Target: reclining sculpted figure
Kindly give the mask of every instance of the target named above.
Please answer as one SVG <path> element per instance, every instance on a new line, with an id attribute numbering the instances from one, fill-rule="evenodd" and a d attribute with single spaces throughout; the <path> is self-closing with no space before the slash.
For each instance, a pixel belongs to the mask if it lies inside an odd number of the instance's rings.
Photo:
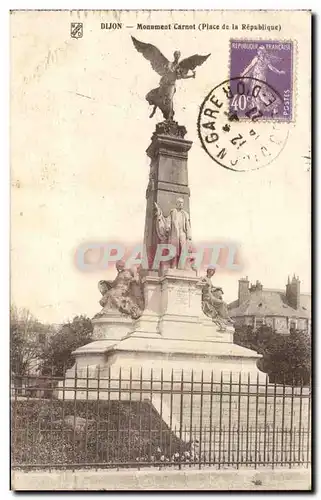
<path id="1" fill-rule="evenodd" d="M 118 274 L 114 281 L 110 281 L 102 280 L 97 284 L 102 296 L 99 304 L 104 308 L 97 316 L 102 317 L 105 313 L 116 310 L 135 319 L 140 317 L 144 308 L 144 300 L 142 284 L 138 273 L 131 269 L 126 269 L 123 261 L 120 260 L 116 262 L 116 267 Z"/>
<path id="2" fill-rule="evenodd" d="M 202 309 L 205 315 L 211 318 L 213 322 L 219 326 L 221 330 L 225 331 L 228 326 L 233 324 L 233 320 L 229 317 L 227 304 L 223 300 L 223 292 L 222 288 L 218 287 L 214 287 L 211 281 L 212 276 L 214 276 L 215 272 L 215 268 L 208 267 L 206 277 L 202 277 L 201 284 L 203 285 L 202 292 Z"/>

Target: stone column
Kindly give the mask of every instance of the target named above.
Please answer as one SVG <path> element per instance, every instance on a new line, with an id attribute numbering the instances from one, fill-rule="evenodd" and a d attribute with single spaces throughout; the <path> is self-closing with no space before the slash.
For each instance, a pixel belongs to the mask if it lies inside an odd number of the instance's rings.
<path id="1" fill-rule="evenodd" d="M 149 266 L 150 270 L 154 258 L 156 246 L 158 241 L 155 224 L 155 202 L 159 205 L 164 214 L 168 215 L 169 211 L 176 205 L 176 199 L 181 196 L 184 200 L 184 210 L 189 211 L 189 203 L 190 191 L 188 185 L 188 170 L 187 166 L 188 152 L 192 146 L 192 142 L 184 139 L 186 132 L 185 127 L 179 125 L 175 122 L 163 122 L 156 125 L 156 130 L 153 135 L 151 144 L 146 151 L 151 160 L 150 169 L 149 182 L 146 193 L 146 216 L 145 221 L 144 244 L 147 250 Z"/>

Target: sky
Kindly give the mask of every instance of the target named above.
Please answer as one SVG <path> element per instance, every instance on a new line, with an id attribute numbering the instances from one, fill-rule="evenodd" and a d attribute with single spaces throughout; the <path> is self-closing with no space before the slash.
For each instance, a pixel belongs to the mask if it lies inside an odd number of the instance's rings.
<path id="1" fill-rule="evenodd" d="M 100 310 L 97 282 L 102 279 L 112 279 L 116 273 L 114 267 L 107 271 L 83 272 L 75 266 L 75 251 L 84 242 L 125 242 L 130 245 L 142 242 L 145 217 L 145 192 L 148 182 L 149 160 L 145 152 L 160 114 L 149 120 L 150 109 L 145 99 L 146 92 L 157 86 L 159 78 L 146 61 L 133 47 L 130 35 L 156 45 L 169 59 L 175 49 L 180 49 L 184 58 L 195 53 L 212 55 L 197 72 L 196 78 L 179 82 L 175 98 L 176 120 L 187 128 L 187 138 L 194 142 L 188 157 L 189 186 L 191 190 L 190 211 L 193 241 L 232 241 L 240 246 L 243 269 L 233 272 L 222 269 L 214 276 L 215 283 L 223 287 L 225 300 L 229 302 L 237 298 L 238 278 L 247 275 L 251 281 L 260 280 L 266 288 L 284 289 L 288 274 L 300 276 L 302 292 L 310 292 L 310 170 L 305 157 L 310 152 L 310 55 L 309 20 L 299 17 L 299 13 L 279 13 L 266 18 L 264 12 L 248 13 L 183 13 L 147 12 L 117 13 L 96 11 L 86 13 L 68 12 L 17 12 L 11 16 L 11 300 L 19 307 L 26 307 L 43 322 L 61 323 L 79 314 L 92 316 Z M 254 38 L 253 32 L 241 31 L 232 33 L 225 30 L 187 31 L 139 31 L 135 28 L 114 31 L 100 29 L 101 22 L 119 22 L 134 26 L 138 23 L 197 23 L 204 21 L 211 24 L 238 23 L 281 25 L 281 33 L 261 31 L 259 37 L 269 39 L 295 40 L 294 89 L 295 115 L 284 150 L 269 166 L 250 172 L 233 172 L 220 167 L 201 148 L 196 125 L 200 105 L 210 90 L 229 76 L 229 38 Z M 70 38 L 70 22 L 84 22 L 84 37 L 78 40 Z"/>

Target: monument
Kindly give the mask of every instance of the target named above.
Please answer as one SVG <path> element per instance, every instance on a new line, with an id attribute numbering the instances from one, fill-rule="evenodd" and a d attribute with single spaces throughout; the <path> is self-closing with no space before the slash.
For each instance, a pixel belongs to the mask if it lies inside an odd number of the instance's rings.
<path id="1" fill-rule="evenodd" d="M 208 268 L 205 276 L 198 276 L 190 253 L 192 248 L 191 216 L 189 203 L 190 195 L 188 180 L 188 153 L 193 143 L 185 138 L 186 129 L 173 120 L 174 114 L 173 100 L 176 79 L 195 77 L 195 67 L 204 63 L 209 56 L 194 55 L 179 62 L 180 53 L 174 52 L 174 62 L 169 62 L 155 46 L 140 42 L 133 37 L 134 46 L 151 64 L 161 77 L 160 86 L 149 92 L 145 98 L 153 107 L 152 117 L 159 107 L 165 120 L 157 124 L 146 153 L 150 159 L 149 179 L 146 194 L 146 209 L 144 239 L 144 247 L 147 252 L 148 269 L 126 269 L 124 262 L 119 261 L 116 266 L 118 274 L 114 282 L 100 281 L 98 286 L 102 296 L 100 303 L 103 309 L 94 318 L 93 342 L 77 349 L 74 353 L 76 365 L 67 372 L 67 377 L 72 377 L 76 367 L 80 369 L 113 368 L 154 370 L 192 370 L 210 372 L 214 370 L 220 375 L 220 371 L 258 374 L 256 363 L 260 356 L 253 351 L 233 344 L 234 328 L 223 299 L 223 289 L 214 286 L 211 281 L 216 269 Z M 175 250 L 171 259 L 159 266 L 160 249 L 165 242 Z"/>

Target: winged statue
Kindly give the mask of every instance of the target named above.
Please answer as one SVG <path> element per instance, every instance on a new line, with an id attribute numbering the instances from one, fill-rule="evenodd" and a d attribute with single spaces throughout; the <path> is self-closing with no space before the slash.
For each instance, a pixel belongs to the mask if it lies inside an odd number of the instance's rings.
<path id="1" fill-rule="evenodd" d="M 153 117 L 158 107 L 160 109 L 165 119 L 172 121 L 174 116 L 173 99 L 176 89 L 176 81 L 182 79 L 195 78 L 195 68 L 201 65 L 206 61 L 210 54 L 204 56 L 196 54 L 184 59 L 179 62 L 181 54 L 178 50 L 174 52 L 174 60 L 171 62 L 164 56 L 158 48 L 151 44 L 145 43 L 138 40 L 132 36 L 133 43 L 138 52 L 142 53 L 145 58 L 149 61 L 152 67 L 161 77 L 159 87 L 152 90 L 146 95 L 146 99 L 153 108 L 150 118 Z"/>

